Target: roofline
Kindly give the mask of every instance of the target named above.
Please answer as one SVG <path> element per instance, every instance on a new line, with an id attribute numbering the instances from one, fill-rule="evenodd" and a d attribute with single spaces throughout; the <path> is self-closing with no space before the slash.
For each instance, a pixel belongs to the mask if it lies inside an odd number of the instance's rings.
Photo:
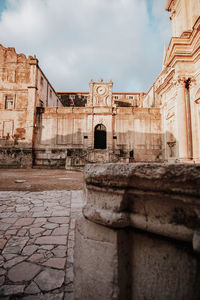
<path id="1" fill-rule="evenodd" d="M 129 92 L 114 92 L 111 94 L 118 95 L 123 95 L 121 94 L 126 95 L 134 95 L 147 94 L 144 92 L 131 92 L 133 93 Z M 89 94 L 89 92 L 55 92 L 58 94 Z"/>
<path id="2" fill-rule="evenodd" d="M 131 92 L 133 93 L 129 92 L 114 92 L 111 94 L 117 94 L 121 95 L 119 94 L 128 95 L 135 95 L 146 94 L 143 92 Z"/>
<path id="3" fill-rule="evenodd" d="M 89 94 L 89 92 L 55 92 L 58 94 Z"/>
<path id="4" fill-rule="evenodd" d="M 40 67 L 39 64 L 37 66 L 39 70 L 47 82 L 50 87 L 54 92 L 56 94 L 57 96 L 57 94 L 51 83 L 50 83 L 48 79 Z"/>

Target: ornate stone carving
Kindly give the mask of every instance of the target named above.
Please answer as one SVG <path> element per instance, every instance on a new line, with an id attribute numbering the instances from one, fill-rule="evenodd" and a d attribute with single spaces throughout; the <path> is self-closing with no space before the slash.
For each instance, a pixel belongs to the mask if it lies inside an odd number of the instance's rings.
<path id="1" fill-rule="evenodd" d="M 90 101 L 88 101 L 88 105 L 97 106 L 112 106 L 112 89 L 113 83 L 112 81 L 106 82 L 108 83 L 104 82 L 103 81 L 101 78 L 100 82 L 93 82 L 91 79 L 90 84 L 90 95 L 89 97 Z"/>

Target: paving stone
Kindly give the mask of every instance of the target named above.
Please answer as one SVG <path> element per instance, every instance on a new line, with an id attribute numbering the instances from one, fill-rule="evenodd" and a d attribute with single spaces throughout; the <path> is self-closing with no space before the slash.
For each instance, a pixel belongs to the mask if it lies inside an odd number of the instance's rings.
<path id="1" fill-rule="evenodd" d="M 28 241 L 28 237 L 23 237 L 13 236 L 8 242 L 2 253 L 16 254 L 20 253 L 23 248 L 27 242 Z"/>
<path id="2" fill-rule="evenodd" d="M 17 256 L 17 254 L 3 254 L 4 258 L 7 260 L 9 260 Z"/>
<path id="3" fill-rule="evenodd" d="M 41 227 L 48 229 L 54 229 L 60 225 L 53 223 L 47 223 L 45 224 Z"/>
<path id="4" fill-rule="evenodd" d="M 74 248 L 74 240 L 70 240 L 69 238 L 68 243 L 68 248 Z"/>
<path id="5" fill-rule="evenodd" d="M 28 294 L 35 294 L 40 293 L 40 289 L 39 288 L 35 282 L 31 282 L 31 284 L 25 289 L 25 293 Z"/>
<path id="6" fill-rule="evenodd" d="M 36 212 L 32 214 L 32 217 L 35 217 L 33 218 L 38 217 L 50 217 L 51 215 L 51 213 L 45 211 L 43 212 Z"/>
<path id="7" fill-rule="evenodd" d="M 8 278 L 12 281 L 14 282 L 23 281 L 25 280 L 26 281 L 30 280 L 39 272 L 41 268 L 37 265 L 31 263 L 25 262 L 23 262 L 11 268 L 8 272 Z"/>
<path id="8" fill-rule="evenodd" d="M 73 283 L 70 283 L 66 285 L 65 288 L 65 292 L 72 293 L 74 291 L 74 287 Z"/>
<path id="9" fill-rule="evenodd" d="M 42 291 L 48 291 L 61 287 L 64 281 L 65 272 L 61 270 L 55 270 L 48 268 L 41 272 L 34 280 Z"/>
<path id="10" fill-rule="evenodd" d="M 31 211 L 34 212 L 41 212 L 45 210 L 45 207 L 37 206 L 39 207 L 33 207 Z"/>
<path id="11" fill-rule="evenodd" d="M 66 248 L 62 249 L 59 249 L 58 247 L 56 248 L 52 251 L 55 256 L 58 257 L 66 257 L 66 253 L 67 249 Z"/>
<path id="12" fill-rule="evenodd" d="M 47 258 L 53 257 L 53 253 L 51 251 L 42 249 L 38 249 L 37 253 L 43 254 L 44 258 L 49 259 Z"/>
<path id="13" fill-rule="evenodd" d="M 31 295 L 25 296 L 22 298 L 19 299 L 28 300 L 44 300 L 44 295 L 38 294 L 36 295 Z"/>
<path id="14" fill-rule="evenodd" d="M 74 276 L 73 270 L 73 266 L 71 266 L 71 267 L 66 269 L 66 274 L 65 283 L 68 284 L 73 282 Z"/>
<path id="15" fill-rule="evenodd" d="M 36 253 L 32 255 L 28 260 L 32 262 L 37 262 L 35 263 L 39 262 L 44 261 L 44 255 L 42 254 Z"/>
<path id="16" fill-rule="evenodd" d="M 10 260 L 5 263 L 4 264 L 4 268 L 8 269 L 9 268 L 10 268 L 20 262 L 21 262 L 27 258 L 26 256 L 18 256 Z"/>
<path id="17" fill-rule="evenodd" d="M 29 211 L 30 209 L 30 207 L 28 206 L 17 206 L 16 208 L 16 212 L 20 212 Z"/>
<path id="18" fill-rule="evenodd" d="M 59 228 L 54 229 L 52 233 L 52 235 L 67 235 L 68 233 L 68 228 L 63 227 L 59 227 Z"/>
<path id="19" fill-rule="evenodd" d="M 41 228 L 31 228 L 30 230 L 30 234 L 33 235 L 43 232 L 45 229 Z"/>
<path id="20" fill-rule="evenodd" d="M 41 224 L 45 224 L 46 222 L 46 218 L 36 218 L 34 222 L 34 224 L 39 224 L 37 223 Z"/>
<path id="21" fill-rule="evenodd" d="M 47 236 L 51 235 L 52 231 L 53 230 L 46 230 L 43 234 L 43 236 Z"/>
<path id="22" fill-rule="evenodd" d="M 1 254 L 0 256 L 0 266 L 2 266 L 4 262 L 4 258 Z"/>
<path id="23" fill-rule="evenodd" d="M 4 284 L 5 280 L 5 276 L 0 276 L 0 286 L 2 286 Z"/>
<path id="24" fill-rule="evenodd" d="M 8 224 L 4 223 L 5 224 L 0 224 L 0 230 L 2 231 L 6 231 L 11 225 L 12 224 Z"/>
<path id="25" fill-rule="evenodd" d="M 26 285 L 5 285 L 1 287 L 0 288 L 0 295 L 6 296 L 9 295 L 15 295 L 23 293 L 25 286 Z"/>
<path id="26" fill-rule="evenodd" d="M 17 218 L 7 218 L 5 219 L 1 219 L 1 221 L 0 222 L 12 224 L 16 222 Z"/>
<path id="27" fill-rule="evenodd" d="M 35 243 L 38 244 L 58 244 L 65 245 L 67 241 L 67 237 L 65 236 L 45 236 L 37 238 Z"/>
<path id="28" fill-rule="evenodd" d="M 7 271 L 2 268 L 0 268 L 0 275 L 4 275 L 6 272 Z"/>
<path id="29" fill-rule="evenodd" d="M 5 239 L 0 239 L 0 250 L 2 250 L 7 242 L 7 240 Z"/>
<path id="30" fill-rule="evenodd" d="M 27 245 L 34 245 L 35 243 L 36 237 L 32 238 L 30 238 L 27 243 Z"/>
<path id="31" fill-rule="evenodd" d="M 13 253 L 14 254 L 15 253 L 16 254 L 20 253 L 21 249 L 21 247 L 19 246 L 9 246 L 11 247 L 6 247 L 3 251 L 3 253 Z"/>
<path id="32" fill-rule="evenodd" d="M 52 211 L 52 212 L 51 216 L 54 217 L 54 216 L 57 217 L 63 217 L 68 216 L 69 217 L 70 216 L 70 212 L 66 212 L 61 210 L 56 210 Z"/>
<path id="33" fill-rule="evenodd" d="M 42 245 L 44 246 L 40 246 L 40 249 L 49 250 L 51 250 L 56 246 L 52 245 Z"/>
<path id="34" fill-rule="evenodd" d="M 34 218 L 22 218 L 18 219 L 14 225 L 17 226 L 24 226 L 32 224 L 34 220 Z"/>
<path id="35" fill-rule="evenodd" d="M 29 256 L 33 254 L 38 248 L 38 246 L 34 245 L 29 245 L 25 247 L 24 248 L 22 252 L 23 255 L 28 255 Z"/>
<path id="36" fill-rule="evenodd" d="M 45 262 L 42 264 L 45 266 L 47 266 L 59 269 L 64 269 L 65 264 L 66 260 L 65 258 L 51 258 L 49 259 Z"/>
<path id="37" fill-rule="evenodd" d="M 64 298 L 68 300 L 72 299 L 73 283 L 72 285 L 73 275 L 73 266 L 72 262 L 74 241 L 74 233 L 75 219 L 77 215 L 81 210 L 81 202 L 77 200 L 76 192 L 66 191 L 47 191 L 43 192 L 5 192 L 4 200 L 7 205 L 0 205 L 1 218 L 0 225 L 3 224 L 0 234 L 0 241 L 5 240 L 5 244 L 2 246 L 2 250 L 5 265 L 8 269 L 8 275 L 5 269 L 0 267 L 0 280 L 2 284 L 1 288 L 5 287 L 5 291 L 1 295 L 12 297 L 12 299 L 43 300 L 60 300 Z M 63 292 L 64 287 L 60 288 L 64 282 L 65 274 L 63 267 L 67 272 L 66 279 L 65 296 Z M 33 280 L 25 287 L 20 280 Z M 72 205 L 72 213 L 70 218 L 71 204 L 70 199 L 72 194 L 75 202 Z M 8 285 L 4 278 L 13 280 L 14 284 Z M 66 243 L 68 244 L 68 260 L 66 263 L 66 252 L 67 248 Z M 43 287 L 43 292 L 40 291 L 41 288 L 35 280 L 38 280 Z M 26 258 L 26 261 L 19 261 Z M 0 192 L 0 202 L 2 194 Z M 34 270 L 35 266 L 38 270 Z M 41 281 L 40 276 L 43 278 Z"/>
<path id="38" fill-rule="evenodd" d="M 74 252 L 73 248 L 69 248 L 67 252 L 67 259 L 68 261 L 73 263 L 74 261 Z"/>
<path id="39" fill-rule="evenodd" d="M 27 232 L 27 229 L 20 229 L 17 234 L 17 236 L 25 236 Z"/>
<path id="40" fill-rule="evenodd" d="M 67 217 L 52 217 L 47 219 L 49 220 L 47 221 L 54 223 L 62 224 L 65 223 L 69 223 L 69 218 Z"/>
<path id="41" fill-rule="evenodd" d="M 12 235 L 16 235 L 17 231 L 16 229 L 10 229 L 6 231 L 6 234 Z"/>
<path id="42" fill-rule="evenodd" d="M 74 300 L 74 294 L 72 293 L 66 293 L 63 300 Z"/>
<path id="43" fill-rule="evenodd" d="M 49 294 L 51 293 L 46 293 L 44 296 L 44 300 L 62 300 L 64 295 L 64 293 L 62 293 L 56 294 L 58 293 L 52 294 L 53 293 Z"/>

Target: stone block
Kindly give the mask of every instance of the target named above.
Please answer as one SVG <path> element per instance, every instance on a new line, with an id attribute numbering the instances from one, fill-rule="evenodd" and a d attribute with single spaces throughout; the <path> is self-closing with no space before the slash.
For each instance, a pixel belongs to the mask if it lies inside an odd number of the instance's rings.
<path id="1" fill-rule="evenodd" d="M 116 232 L 113 230 L 93 223 L 81 217 L 78 221 L 76 229 L 76 242 L 74 263 L 75 283 L 75 299 L 78 300 L 82 299 L 87 300 L 91 299 L 100 300 L 112 300 L 117 299 L 118 295 L 117 274 L 117 270 L 118 266 L 117 261 L 117 239 Z"/>

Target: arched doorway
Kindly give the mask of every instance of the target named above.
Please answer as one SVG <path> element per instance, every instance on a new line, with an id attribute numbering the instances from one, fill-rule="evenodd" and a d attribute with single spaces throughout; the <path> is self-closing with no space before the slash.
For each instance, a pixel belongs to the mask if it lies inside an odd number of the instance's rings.
<path id="1" fill-rule="evenodd" d="M 96 125 L 94 132 L 94 148 L 97 149 L 106 149 L 107 145 L 106 140 L 106 128 L 103 124 L 100 124 Z"/>

